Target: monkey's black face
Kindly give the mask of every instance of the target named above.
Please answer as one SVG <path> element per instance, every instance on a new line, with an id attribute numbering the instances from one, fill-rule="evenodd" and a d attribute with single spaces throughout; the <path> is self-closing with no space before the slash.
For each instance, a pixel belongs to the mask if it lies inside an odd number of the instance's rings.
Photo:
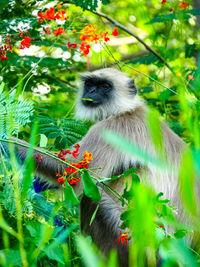
<path id="1" fill-rule="evenodd" d="M 112 97 L 113 86 L 112 82 L 102 78 L 92 77 L 86 77 L 88 78 L 84 78 L 84 87 L 83 91 L 82 102 L 85 106 L 90 107 L 96 107 L 105 103 Z"/>

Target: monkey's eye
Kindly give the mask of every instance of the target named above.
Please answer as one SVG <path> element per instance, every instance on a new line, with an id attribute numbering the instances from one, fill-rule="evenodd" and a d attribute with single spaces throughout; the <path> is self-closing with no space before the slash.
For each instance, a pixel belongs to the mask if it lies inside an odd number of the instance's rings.
<path id="1" fill-rule="evenodd" d="M 102 87 L 106 90 L 107 90 L 111 87 L 107 84 L 103 84 Z"/>

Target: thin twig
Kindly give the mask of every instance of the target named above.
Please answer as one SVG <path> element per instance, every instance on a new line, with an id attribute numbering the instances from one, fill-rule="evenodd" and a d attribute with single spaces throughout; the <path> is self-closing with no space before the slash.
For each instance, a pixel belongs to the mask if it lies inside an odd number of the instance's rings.
<path id="1" fill-rule="evenodd" d="M 145 48 L 153 54 L 162 62 L 167 66 L 170 71 L 172 71 L 171 67 L 169 65 L 160 54 L 157 53 L 154 49 L 149 46 L 138 36 L 130 30 L 120 23 L 106 14 L 100 12 L 94 11 L 90 11 L 93 13 L 99 16 L 104 18 L 110 22 L 115 26 L 126 32 L 130 35 L 134 37 L 136 39 L 141 43 L 143 44 Z"/>

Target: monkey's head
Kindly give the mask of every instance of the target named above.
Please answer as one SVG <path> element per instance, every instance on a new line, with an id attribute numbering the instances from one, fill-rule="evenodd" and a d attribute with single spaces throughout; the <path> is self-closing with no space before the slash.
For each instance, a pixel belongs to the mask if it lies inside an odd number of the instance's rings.
<path id="1" fill-rule="evenodd" d="M 140 103 L 139 99 L 136 95 L 137 91 L 135 85 L 134 80 L 129 78 L 123 73 L 115 69 L 109 68 L 105 68 L 92 72 L 85 73 L 81 75 L 82 85 L 79 92 L 77 100 L 77 117 L 82 119 L 101 120 L 113 115 L 116 115 L 128 111 L 132 110 L 137 107 Z"/>

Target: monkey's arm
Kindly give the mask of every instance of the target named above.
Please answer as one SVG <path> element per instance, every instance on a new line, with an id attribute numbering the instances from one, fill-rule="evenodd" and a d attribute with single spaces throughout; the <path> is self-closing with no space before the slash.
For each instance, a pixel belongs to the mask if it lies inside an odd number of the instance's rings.
<path id="1" fill-rule="evenodd" d="M 33 158 L 35 163 L 36 169 L 35 171 L 37 175 L 38 176 L 43 179 L 49 181 L 50 184 L 57 184 L 56 172 L 57 173 L 62 173 L 64 169 L 64 167 L 66 167 L 64 163 L 63 164 L 55 159 L 49 156 L 39 152 L 37 150 L 50 154 L 55 157 L 54 153 L 48 151 L 44 149 L 35 146 L 33 154 Z M 14 151 L 17 158 L 20 164 L 23 164 L 27 156 L 28 151 L 28 147 L 30 147 L 30 144 L 24 141 L 17 139 L 13 139 L 9 140 L 14 143 L 9 144 L 14 147 Z M 9 154 L 9 145 L 8 140 L 4 140 L 6 141 L 1 141 L 0 144 L 1 151 L 2 151 L 4 155 L 5 153 Z"/>
<path id="2" fill-rule="evenodd" d="M 102 252 L 106 255 L 108 255 L 111 249 L 116 249 L 117 251 L 119 263 L 121 267 L 128 267 L 128 245 L 121 243 L 119 239 L 120 235 L 120 231 L 119 226 L 123 223 L 120 219 L 121 212 L 121 208 L 110 197 L 110 196 L 105 193 L 107 192 L 103 192 L 101 202 L 98 207 L 98 203 L 93 201 L 85 195 L 82 198 L 80 205 L 80 211 L 81 231 L 86 234 L 91 236 L 94 243 L 96 243 Z M 98 208 L 96 214 L 94 219 L 92 223 L 90 223 L 92 217 L 96 209 Z"/>

